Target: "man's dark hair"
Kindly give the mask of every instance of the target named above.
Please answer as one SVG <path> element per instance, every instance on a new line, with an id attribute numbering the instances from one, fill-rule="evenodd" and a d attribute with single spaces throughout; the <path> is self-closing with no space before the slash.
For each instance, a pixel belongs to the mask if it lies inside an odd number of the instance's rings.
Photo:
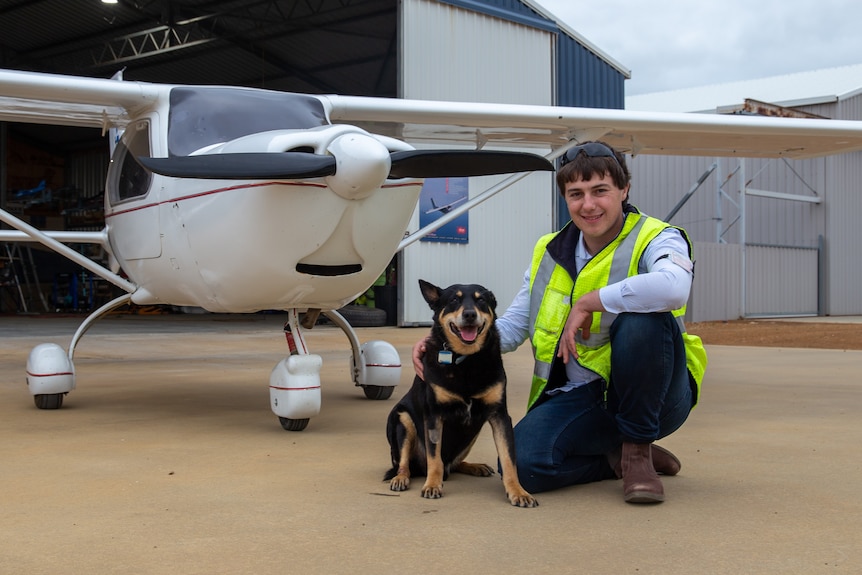
<path id="1" fill-rule="evenodd" d="M 621 189 L 625 188 L 631 181 L 631 176 L 626 164 L 624 155 L 603 142 L 595 141 L 593 142 L 585 142 L 569 150 L 561 159 L 562 166 L 556 171 L 556 182 L 561 195 L 565 194 L 566 184 L 579 180 L 590 180 L 596 175 L 602 177 L 608 173 L 616 186 Z"/>

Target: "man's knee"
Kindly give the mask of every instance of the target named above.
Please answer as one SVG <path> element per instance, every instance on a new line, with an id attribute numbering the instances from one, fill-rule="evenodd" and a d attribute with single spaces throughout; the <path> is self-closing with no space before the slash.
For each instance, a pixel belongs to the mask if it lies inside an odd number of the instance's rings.
<path id="1" fill-rule="evenodd" d="M 672 329 L 672 326 L 676 325 L 676 320 L 671 312 L 651 313 L 642 313 L 626 312 L 618 315 L 615 319 L 611 327 L 611 337 L 616 333 L 625 332 L 631 332 L 639 334 L 661 332 L 667 329 Z"/>
<path id="2" fill-rule="evenodd" d="M 632 351 L 650 349 L 651 347 L 664 345 L 681 336 L 677 322 L 671 312 L 663 313 L 627 313 L 619 314 L 611 326 L 610 335 L 612 349 L 623 349 L 628 353 Z"/>

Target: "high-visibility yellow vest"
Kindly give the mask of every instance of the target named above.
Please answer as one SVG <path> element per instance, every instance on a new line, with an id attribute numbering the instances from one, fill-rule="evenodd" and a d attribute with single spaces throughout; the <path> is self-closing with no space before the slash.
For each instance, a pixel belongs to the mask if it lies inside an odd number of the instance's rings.
<path id="1" fill-rule="evenodd" d="M 613 241 L 587 263 L 574 280 L 564 268 L 557 264 L 547 250 L 547 246 L 560 232 L 549 234 L 540 238 L 534 249 L 530 278 L 530 316 L 533 321 L 529 331 L 534 353 L 535 363 L 527 409 L 531 408 L 546 387 L 557 352 L 560 338 L 573 302 L 587 293 L 637 274 L 639 261 L 648 244 L 662 231 L 671 226 L 660 220 L 631 211 L 626 216 L 622 230 Z M 610 327 L 617 315 L 607 312 L 594 312 L 589 339 L 584 342 L 579 331 L 576 340 L 579 364 L 601 376 L 607 383 L 610 379 L 611 362 Z M 706 353 L 700 338 L 686 332 L 683 320 L 686 307 L 672 311 L 680 326 L 685 345 L 687 366 L 697 385 L 698 398 L 707 362 Z M 691 245 L 689 241 L 689 256 L 691 256 Z"/>

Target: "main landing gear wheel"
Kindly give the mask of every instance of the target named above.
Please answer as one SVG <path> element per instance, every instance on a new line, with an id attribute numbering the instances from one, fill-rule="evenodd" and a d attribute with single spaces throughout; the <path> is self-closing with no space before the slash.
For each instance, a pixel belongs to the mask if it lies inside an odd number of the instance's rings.
<path id="1" fill-rule="evenodd" d="M 307 426 L 311 418 L 294 419 L 283 417 L 279 417 L 279 420 L 283 429 L 287 431 L 300 431 L 304 430 Z"/>
<path id="2" fill-rule="evenodd" d="M 95 320 L 108 312 L 129 302 L 131 298 L 131 294 L 124 294 L 91 313 L 78 328 L 71 341 L 68 352 L 55 343 L 42 343 L 32 349 L 27 361 L 26 372 L 27 386 L 37 408 L 47 410 L 56 410 L 62 407 L 65 396 L 76 387 L 76 381 L 73 357 L 78 342 Z"/>
<path id="3" fill-rule="evenodd" d="M 31 351 L 27 361 L 26 378 L 28 389 L 33 397 L 36 407 L 40 409 L 53 410 L 59 409 L 63 403 L 64 396 L 75 388 L 75 372 L 73 363 L 69 354 L 59 345 L 52 343 L 44 343 L 36 346 Z"/>
<path id="4" fill-rule="evenodd" d="M 62 406 L 65 393 L 59 393 L 55 394 L 39 394 L 33 396 L 36 407 L 40 409 L 60 409 Z"/>
<path id="5" fill-rule="evenodd" d="M 385 400 L 390 398 L 394 392 L 395 386 L 389 386 L 367 385 L 362 385 L 364 393 L 367 399 L 376 400 Z"/>

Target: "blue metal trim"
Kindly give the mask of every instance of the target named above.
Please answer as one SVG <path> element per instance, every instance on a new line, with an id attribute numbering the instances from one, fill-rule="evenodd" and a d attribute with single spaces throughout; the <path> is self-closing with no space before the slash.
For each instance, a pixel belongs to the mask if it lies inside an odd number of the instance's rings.
<path id="1" fill-rule="evenodd" d="M 560 32 L 555 22 L 536 16 L 530 16 L 486 4 L 478 0 L 437 0 L 438 2 L 503 19 L 535 28 L 554 33 Z"/>

